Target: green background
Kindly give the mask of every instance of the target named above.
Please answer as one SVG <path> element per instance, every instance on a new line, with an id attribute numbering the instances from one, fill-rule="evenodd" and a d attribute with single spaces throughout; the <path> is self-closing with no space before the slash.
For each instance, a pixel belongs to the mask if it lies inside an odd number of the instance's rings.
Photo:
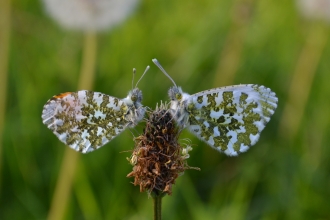
<path id="1" fill-rule="evenodd" d="M 143 104 L 153 109 L 161 100 L 167 101 L 167 90 L 172 84 L 152 62 L 151 58 L 157 58 L 178 85 L 182 86 L 184 91 L 190 94 L 225 85 L 250 83 L 264 85 L 275 91 L 279 99 L 278 108 L 263 132 L 258 143 L 247 152 L 237 157 L 228 157 L 215 151 L 185 130 L 180 139 L 190 138 L 194 148 L 188 160 L 189 166 L 200 167 L 201 171 L 189 170 L 179 178 L 173 188 L 173 194 L 163 199 L 163 219 L 330 219 L 330 113 L 330 77 L 329 72 L 330 64 L 329 23 L 307 19 L 300 14 L 294 1 L 282 0 L 238 0 L 156 1 L 146 0 L 141 2 L 136 9 L 124 22 L 109 30 L 98 33 L 94 90 L 124 99 L 131 87 L 132 67 L 137 68 L 137 78 L 149 64 L 151 68 L 138 85 L 144 95 Z M 46 219 L 54 205 L 53 199 L 64 156 L 67 149 L 41 121 L 42 107 L 50 97 L 59 93 L 76 90 L 82 61 L 84 33 L 61 28 L 55 21 L 47 16 L 40 1 L 14 0 L 10 3 L 10 20 L 2 20 L 2 35 L 8 33 L 10 38 L 1 38 L 0 49 L 9 43 L 9 50 L 1 57 L 8 68 L 2 68 L 1 77 L 7 74 L 5 94 L 0 94 L 6 101 L 0 107 L 5 110 L 0 158 L 0 219 Z M 63 197 L 64 213 L 56 213 L 64 219 L 152 219 L 152 199 L 132 184 L 133 179 L 126 178 L 132 167 L 126 159 L 134 146 L 133 137 L 141 133 L 144 123 L 140 123 L 135 129 L 125 131 L 101 149 L 86 155 L 80 155 L 71 190 L 67 192 L 68 197 Z M 6 33 L 6 21 L 9 26 Z"/>

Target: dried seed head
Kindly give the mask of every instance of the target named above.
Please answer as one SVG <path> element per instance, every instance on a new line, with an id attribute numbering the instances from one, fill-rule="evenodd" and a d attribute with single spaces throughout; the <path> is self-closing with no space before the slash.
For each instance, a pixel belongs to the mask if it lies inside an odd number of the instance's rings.
<path id="1" fill-rule="evenodd" d="M 155 111 L 149 113 L 149 118 L 146 123 L 146 127 L 143 134 L 135 139 L 136 146 L 129 161 L 133 166 L 133 171 L 126 176 L 129 177 L 134 177 L 134 185 L 139 185 L 141 192 L 146 191 L 149 193 L 156 193 L 157 195 L 164 194 L 172 194 L 172 186 L 175 182 L 176 178 L 183 174 L 186 169 L 192 169 L 187 164 L 186 159 L 189 158 L 189 152 L 192 148 L 188 145 L 184 149 L 178 142 L 178 137 L 180 132 L 166 106 L 162 104 L 159 108 L 157 107 Z"/>

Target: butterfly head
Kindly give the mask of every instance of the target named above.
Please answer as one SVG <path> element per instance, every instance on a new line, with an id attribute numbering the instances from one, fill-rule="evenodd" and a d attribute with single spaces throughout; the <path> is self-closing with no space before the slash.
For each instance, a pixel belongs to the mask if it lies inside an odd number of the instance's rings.
<path id="1" fill-rule="evenodd" d="M 170 88 L 168 92 L 169 97 L 171 101 L 181 101 L 183 96 L 183 93 L 181 87 L 174 86 Z"/>
<path id="2" fill-rule="evenodd" d="M 128 125 L 130 127 L 134 127 L 137 123 L 143 119 L 146 109 L 142 105 L 141 103 L 142 99 L 142 92 L 140 89 L 136 88 L 135 88 L 129 92 L 128 96 L 124 99 L 123 100 L 128 107 L 128 110 L 125 116 L 126 120 L 130 122 Z"/>
<path id="3" fill-rule="evenodd" d="M 141 106 L 142 98 L 143 98 L 141 89 L 135 88 L 134 89 L 130 91 L 128 95 L 125 99 L 126 103 L 129 106 L 133 106 L 133 104 L 135 108 L 137 108 Z"/>
<path id="4" fill-rule="evenodd" d="M 134 78 L 136 71 L 136 70 L 134 67 L 133 70 L 132 89 L 129 93 L 127 97 L 124 99 L 126 104 L 129 106 L 133 106 L 136 108 L 138 108 L 142 106 L 141 104 L 142 100 L 142 92 L 141 90 L 137 88 L 137 86 L 140 81 L 149 69 L 150 68 L 148 65 L 146 69 L 136 84 L 134 88 L 133 86 Z"/>

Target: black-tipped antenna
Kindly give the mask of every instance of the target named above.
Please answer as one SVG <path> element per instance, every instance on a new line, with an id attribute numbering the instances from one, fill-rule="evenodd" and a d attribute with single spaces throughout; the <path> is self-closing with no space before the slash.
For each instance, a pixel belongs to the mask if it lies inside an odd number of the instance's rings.
<path id="1" fill-rule="evenodd" d="M 158 60 L 154 58 L 153 60 L 152 58 L 152 60 L 157 67 L 171 80 L 175 87 L 177 87 L 176 83 L 174 81 L 164 69 L 158 61 Z"/>
<path id="2" fill-rule="evenodd" d="M 137 82 L 135 88 L 136 88 L 138 84 L 143 77 L 150 68 L 150 66 L 147 66 L 144 72 L 140 78 Z"/>
<path id="3" fill-rule="evenodd" d="M 134 87 L 133 87 L 135 75 L 136 74 L 136 70 L 137 69 L 133 68 L 133 72 L 132 83 L 132 91 Z"/>

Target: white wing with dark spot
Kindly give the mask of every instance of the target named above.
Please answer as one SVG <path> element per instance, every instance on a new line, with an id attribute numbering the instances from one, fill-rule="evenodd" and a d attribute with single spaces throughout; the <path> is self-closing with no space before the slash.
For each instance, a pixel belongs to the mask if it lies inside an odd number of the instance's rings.
<path id="1" fill-rule="evenodd" d="M 128 97 L 124 99 L 120 99 L 97 92 L 82 90 L 83 91 L 65 93 L 52 97 L 44 106 L 42 116 L 43 123 L 64 143 L 75 150 L 83 153 L 87 153 L 95 150 L 103 146 L 119 134 L 128 127 L 133 127 L 143 118 L 145 111 L 140 102 L 142 98 L 141 90 L 135 89 L 129 93 Z M 131 100 L 132 94 L 137 96 L 136 102 Z"/>
<path id="2" fill-rule="evenodd" d="M 254 145 L 258 140 L 261 132 L 269 121 L 277 106 L 278 99 L 275 94 L 270 89 L 263 86 L 249 84 L 247 85 L 240 85 L 217 88 L 190 95 L 182 93 L 182 100 L 172 100 L 171 107 L 172 113 L 180 126 L 188 127 L 190 131 L 213 148 L 230 156 L 236 156 L 240 153 L 248 150 L 250 146 Z"/>

